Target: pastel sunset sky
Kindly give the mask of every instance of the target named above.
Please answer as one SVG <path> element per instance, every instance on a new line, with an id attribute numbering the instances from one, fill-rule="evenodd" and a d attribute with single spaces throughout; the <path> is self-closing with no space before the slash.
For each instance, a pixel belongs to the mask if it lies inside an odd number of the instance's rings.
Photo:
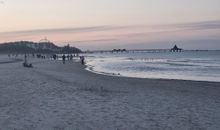
<path id="1" fill-rule="evenodd" d="M 56 44 L 61 46 L 68 44 L 87 50 L 108 49 L 119 48 L 136 49 L 169 48 L 175 44 L 176 44 L 186 49 L 220 49 L 220 0 L 0 0 L 0 43 L 14 41 L 26 40 L 38 42 L 42 38 L 46 37 Z"/>

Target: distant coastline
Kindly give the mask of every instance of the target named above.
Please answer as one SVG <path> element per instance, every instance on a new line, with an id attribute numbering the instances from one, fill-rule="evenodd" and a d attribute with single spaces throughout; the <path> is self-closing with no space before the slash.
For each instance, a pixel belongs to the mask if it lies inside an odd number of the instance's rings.
<path id="1" fill-rule="evenodd" d="M 48 54 L 55 53 L 79 53 L 83 52 L 78 48 L 74 47 L 72 47 L 69 45 L 61 47 L 58 46 L 51 42 L 47 40 L 45 41 L 36 42 L 26 41 L 19 41 L 13 42 L 1 43 L 0 46 L 0 52 L 1 54 L 5 54 L 14 53 L 14 54 L 19 53 L 38 53 L 50 53 Z"/>

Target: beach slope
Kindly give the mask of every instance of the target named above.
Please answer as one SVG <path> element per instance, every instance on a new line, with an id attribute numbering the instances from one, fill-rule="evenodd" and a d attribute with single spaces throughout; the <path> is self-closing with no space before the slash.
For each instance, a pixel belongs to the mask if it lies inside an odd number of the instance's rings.
<path id="1" fill-rule="evenodd" d="M 31 60 L 35 68 L 24 68 L 21 61 L 0 63 L 0 130 L 53 130 L 118 130 L 147 130 L 177 130 L 220 130 L 220 83 L 210 82 L 182 81 L 179 80 L 145 79 L 118 77 L 108 76 L 96 74 L 85 70 L 83 66 L 76 62 L 67 62 L 64 66 L 61 61 L 39 60 Z"/>

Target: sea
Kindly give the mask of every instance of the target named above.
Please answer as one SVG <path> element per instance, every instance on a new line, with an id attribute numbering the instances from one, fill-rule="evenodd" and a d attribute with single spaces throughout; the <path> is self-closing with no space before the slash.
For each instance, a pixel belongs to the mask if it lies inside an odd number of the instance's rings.
<path id="1" fill-rule="evenodd" d="M 182 80 L 205 81 L 209 81 L 220 82 L 220 51 L 184 51 L 180 52 L 160 51 L 142 51 L 144 52 L 136 51 L 131 52 L 111 53 L 112 52 L 96 53 L 91 53 L 85 54 L 87 67 L 86 69 L 92 72 L 107 75 L 127 77 L 140 78 L 163 79 L 177 79 Z"/>

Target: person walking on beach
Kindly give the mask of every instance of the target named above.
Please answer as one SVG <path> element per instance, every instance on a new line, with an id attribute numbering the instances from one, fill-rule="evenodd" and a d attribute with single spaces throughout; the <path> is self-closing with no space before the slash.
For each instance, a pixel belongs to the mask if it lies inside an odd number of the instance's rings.
<path id="1" fill-rule="evenodd" d="M 68 53 L 67 58 L 67 60 L 70 60 L 70 55 Z"/>
<path id="2" fill-rule="evenodd" d="M 84 65 L 85 64 L 85 60 L 84 56 L 80 56 L 81 64 Z"/>
<path id="3" fill-rule="evenodd" d="M 63 64 L 65 64 L 66 56 L 63 54 L 62 58 Z"/>
<path id="4" fill-rule="evenodd" d="M 71 62 L 73 59 L 73 55 L 71 53 L 70 58 Z"/>
<path id="5" fill-rule="evenodd" d="M 55 60 L 57 59 L 57 55 L 55 53 L 53 56 L 54 61 Z"/>

